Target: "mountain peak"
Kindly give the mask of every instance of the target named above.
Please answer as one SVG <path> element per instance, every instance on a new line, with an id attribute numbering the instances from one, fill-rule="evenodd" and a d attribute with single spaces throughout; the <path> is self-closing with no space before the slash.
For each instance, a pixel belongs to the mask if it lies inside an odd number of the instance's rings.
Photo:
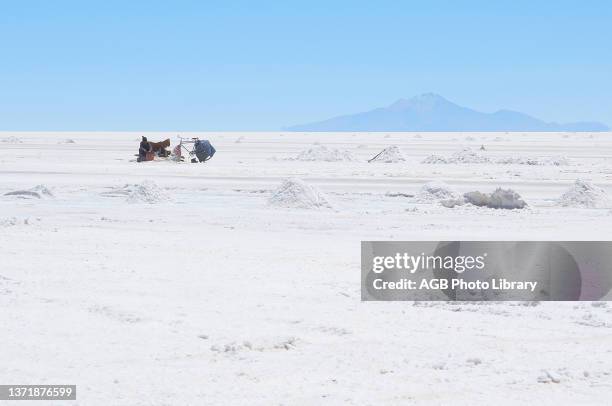
<path id="1" fill-rule="evenodd" d="M 385 108 L 379 108 L 361 113 L 341 116 L 318 122 L 287 128 L 291 131 L 438 131 L 591 131 L 610 131 L 606 125 L 599 123 L 569 123 L 563 124 L 549 123 L 523 113 L 509 110 L 500 110 L 494 113 L 485 113 L 470 109 L 456 104 L 435 93 L 424 93 L 408 99 L 400 99 Z"/>
<path id="2" fill-rule="evenodd" d="M 427 92 L 429 93 L 425 93 L 418 95 L 414 96 L 410 99 L 416 102 L 425 102 L 438 101 L 442 101 L 446 102 L 448 100 L 443 97 L 442 96 L 432 92 Z"/>
<path id="3" fill-rule="evenodd" d="M 437 106 L 448 104 L 453 104 L 440 95 L 433 93 L 424 93 L 408 99 L 401 98 L 389 106 L 389 109 L 395 111 L 399 111 L 411 109 L 423 112 L 431 110 Z"/>

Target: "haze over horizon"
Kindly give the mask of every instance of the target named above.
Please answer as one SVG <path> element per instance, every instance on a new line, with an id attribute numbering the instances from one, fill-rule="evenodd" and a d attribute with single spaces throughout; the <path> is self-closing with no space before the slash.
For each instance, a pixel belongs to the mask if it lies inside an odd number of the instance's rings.
<path id="1" fill-rule="evenodd" d="M 612 59 L 607 38 L 612 38 L 612 3 L 605 1 L 537 3 L 520 0 L 511 2 L 467 1 L 398 2 L 387 0 L 376 3 L 356 1 L 260 2 L 205 2 L 182 0 L 171 2 L 117 1 L 90 3 L 60 0 L 6 3 L 0 16 L 0 47 L 3 59 L 0 70 L 0 131 L 276 131 L 284 127 L 387 105 L 398 97 L 434 92 L 479 112 L 491 113 L 503 109 L 522 112 L 548 123 L 597 122 L 612 126 Z"/>

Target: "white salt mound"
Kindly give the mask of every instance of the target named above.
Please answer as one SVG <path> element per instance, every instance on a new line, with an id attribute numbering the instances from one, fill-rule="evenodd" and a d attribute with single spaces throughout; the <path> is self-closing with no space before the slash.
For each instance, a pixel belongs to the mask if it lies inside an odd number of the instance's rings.
<path id="1" fill-rule="evenodd" d="M 521 209 L 527 206 L 526 202 L 521 197 L 518 193 L 511 189 L 504 189 L 498 188 L 492 193 L 488 194 L 477 191 L 469 192 L 464 195 L 465 202 L 481 207 L 487 207 L 497 209 Z"/>
<path id="2" fill-rule="evenodd" d="M 571 163 L 567 157 L 560 156 L 546 157 L 505 157 L 493 159 L 486 156 L 480 151 L 485 151 L 484 146 L 482 146 L 479 151 L 475 151 L 469 148 L 465 148 L 462 150 L 454 153 L 450 156 L 442 156 L 435 154 L 428 156 L 421 163 L 428 164 L 473 164 L 492 163 L 504 165 L 509 165 L 513 164 L 520 165 L 547 166 L 563 166 Z"/>
<path id="3" fill-rule="evenodd" d="M 22 143 L 22 140 L 17 137 L 13 136 L 8 136 L 10 137 L 3 138 L 1 141 L 5 143 L 11 143 L 15 144 L 18 143 Z"/>
<path id="4" fill-rule="evenodd" d="M 21 199 L 37 199 L 54 198 L 53 193 L 44 185 L 38 185 L 34 187 L 26 190 L 19 190 L 8 192 L 3 195 L 10 196 Z"/>
<path id="5" fill-rule="evenodd" d="M 544 166 L 563 166 L 570 165 L 571 161 L 566 157 L 560 156 L 554 157 L 512 157 L 498 158 L 495 162 L 499 164 L 514 164 L 521 165 Z"/>
<path id="6" fill-rule="evenodd" d="M 283 181 L 279 188 L 274 191 L 268 201 L 268 205 L 278 207 L 288 208 L 309 209 L 332 208 L 328 198 L 320 191 L 316 187 L 306 184 L 302 179 L 292 178 Z"/>
<path id="7" fill-rule="evenodd" d="M 460 196 L 460 197 L 442 200 L 440 202 L 441 205 L 448 208 L 452 208 L 458 206 L 464 205 L 466 202 L 463 196 Z"/>
<path id="8" fill-rule="evenodd" d="M 444 182 L 436 181 L 425 183 L 422 187 L 416 198 L 420 202 L 430 202 L 446 200 L 451 199 L 456 199 L 460 197 L 460 194 Z"/>
<path id="9" fill-rule="evenodd" d="M 29 190 L 39 194 L 42 198 L 53 198 L 54 196 L 52 192 L 44 185 L 40 184 L 36 186 Z"/>
<path id="10" fill-rule="evenodd" d="M 605 190 L 581 179 L 577 179 L 574 183 L 558 200 L 559 205 L 566 207 L 589 208 L 604 208 L 609 207 L 611 202 L 608 195 Z"/>
<path id="11" fill-rule="evenodd" d="M 14 226 L 18 224 L 18 220 L 14 217 L 9 217 L 11 218 L 0 218 L 0 227 L 7 227 Z"/>
<path id="12" fill-rule="evenodd" d="M 329 162 L 346 161 L 353 161 L 355 160 L 353 156 L 350 152 L 344 150 L 340 150 L 335 148 L 330 148 L 323 145 L 318 145 L 316 144 L 308 149 L 303 151 L 294 159 L 300 161 L 325 161 Z"/>
<path id="13" fill-rule="evenodd" d="M 147 180 L 139 184 L 127 185 L 128 189 L 127 201 L 131 203 L 149 203 L 151 204 L 170 200 L 170 197 L 165 190 L 152 181 Z"/>
<path id="14" fill-rule="evenodd" d="M 475 151 L 469 148 L 464 148 L 464 149 L 453 154 L 449 159 L 451 163 L 470 164 L 474 163 L 478 164 L 483 163 L 489 163 L 491 160 L 480 152 Z"/>
<path id="15" fill-rule="evenodd" d="M 446 157 L 438 155 L 431 155 L 425 158 L 421 163 L 428 164 L 473 164 L 488 163 L 492 161 L 481 153 L 473 150 L 469 148 L 465 148 L 462 150 L 454 153 L 450 156 Z"/>
<path id="16" fill-rule="evenodd" d="M 171 200 L 170 197 L 165 190 L 154 182 L 149 180 L 146 180 L 138 184 L 127 184 L 120 188 L 113 189 L 111 192 L 104 194 L 108 196 L 125 196 L 127 203 L 146 203 L 153 204 Z"/>
<path id="17" fill-rule="evenodd" d="M 479 191 L 473 191 L 464 194 L 464 201 L 467 203 L 473 204 L 473 205 L 481 207 L 483 206 L 487 206 L 489 202 L 489 195 L 485 193 L 483 193 Z"/>
<path id="18" fill-rule="evenodd" d="M 505 189 L 497 188 L 493 193 L 483 193 L 479 191 L 466 192 L 462 197 L 445 199 L 441 201 L 442 206 L 450 208 L 466 204 L 471 204 L 478 207 L 485 207 L 497 209 L 521 209 L 527 206 L 527 204 L 518 193 L 511 189 Z"/>
<path id="19" fill-rule="evenodd" d="M 421 162 L 424 164 L 445 164 L 449 163 L 446 157 L 440 156 L 442 155 L 433 154 L 428 156 Z"/>
<path id="20" fill-rule="evenodd" d="M 392 145 L 383 150 L 379 155 L 369 161 L 374 162 L 393 163 L 402 162 L 406 160 L 400 150 L 398 146 Z"/>

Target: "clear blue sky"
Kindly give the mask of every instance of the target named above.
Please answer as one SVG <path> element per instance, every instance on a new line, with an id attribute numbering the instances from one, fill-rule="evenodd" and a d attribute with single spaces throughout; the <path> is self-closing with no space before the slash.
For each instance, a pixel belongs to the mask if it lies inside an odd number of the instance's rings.
<path id="1" fill-rule="evenodd" d="M 387 105 L 397 99 L 431 91 L 467 107 L 489 112 L 504 108 L 521 111 L 548 121 L 598 120 L 612 126 L 612 1 L 331 1 L 111 1 L 6 1 L 0 4 L 0 130 L 215 130 L 269 130 Z"/>

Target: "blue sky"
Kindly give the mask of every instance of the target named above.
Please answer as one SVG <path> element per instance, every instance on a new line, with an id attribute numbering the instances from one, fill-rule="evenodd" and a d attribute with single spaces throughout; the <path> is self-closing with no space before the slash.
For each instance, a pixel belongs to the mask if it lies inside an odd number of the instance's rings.
<path id="1" fill-rule="evenodd" d="M 1 1 L 0 7 L 0 130 L 79 130 L 172 131 L 269 130 L 387 105 L 399 98 L 427 92 L 436 92 L 459 104 L 488 112 L 503 108 L 521 111 L 548 121 L 598 120 L 612 126 L 612 2 L 606 1 L 311 1 L 39 1 Z"/>

